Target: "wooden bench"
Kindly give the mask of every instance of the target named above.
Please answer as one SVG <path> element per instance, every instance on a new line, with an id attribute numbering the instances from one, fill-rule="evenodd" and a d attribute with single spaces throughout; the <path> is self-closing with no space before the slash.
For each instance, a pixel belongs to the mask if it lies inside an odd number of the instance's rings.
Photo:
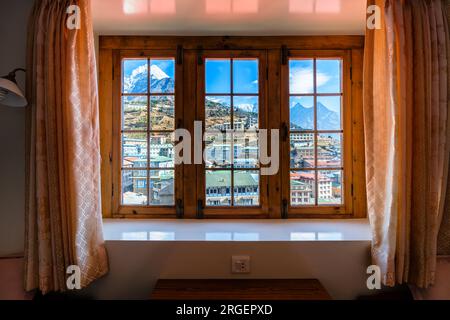
<path id="1" fill-rule="evenodd" d="M 331 300 L 330 296 L 320 282 L 316 279 L 161 279 L 157 281 L 150 299 L 159 300 Z"/>

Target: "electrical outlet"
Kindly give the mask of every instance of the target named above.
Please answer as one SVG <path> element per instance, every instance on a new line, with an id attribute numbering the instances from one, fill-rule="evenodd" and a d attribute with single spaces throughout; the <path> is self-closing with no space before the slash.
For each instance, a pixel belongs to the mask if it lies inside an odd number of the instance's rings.
<path id="1" fill-rule="evenodd" d="M 232 256 L 232 264 L 231 269 L 232 273 L 239 273 L 241 274 L 250 273 L 250 256 Z"/>

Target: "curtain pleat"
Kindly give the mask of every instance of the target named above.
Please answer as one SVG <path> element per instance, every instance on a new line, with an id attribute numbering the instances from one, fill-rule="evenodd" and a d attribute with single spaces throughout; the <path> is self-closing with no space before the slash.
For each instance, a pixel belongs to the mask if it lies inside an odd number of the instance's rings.
<path id="1" fill-rule="evenodd" d="M 67 266 L 76 265 L 81 269 L 81 282 L 82 288 L 108 271 L 107 257 L 102 234 L 100 195 L 100 159 L 97 80 L 94 43 L 89 0 L 37 0 L 29 22 L 27 95 L 30 103 L 29 112 L 29 158 L 26 226 L 25 273 L 25 286 L 27 290 L 38 289 L 45 293 L 52 291 L 66 291 Z M 69 16 L 66 9 L 71 5 L 77 5 L 80 10 L 81 29 L 68 29 L 66 23 Z"/>

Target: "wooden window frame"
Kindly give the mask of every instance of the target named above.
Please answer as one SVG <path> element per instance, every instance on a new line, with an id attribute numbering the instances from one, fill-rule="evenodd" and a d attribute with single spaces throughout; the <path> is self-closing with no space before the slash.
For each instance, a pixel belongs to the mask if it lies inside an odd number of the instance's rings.
<path id="1" fill-rule="evenodd" d="M 286 132 L 287 136 L 282 138 L 281 147 L 283 156 L 282 165 L 282 182 L 283 206 L 287 206 L 287 210 L 289 217 L 301 217 L 306 214 L 331 215 L 340 215 L 345 216 L 353 213 L 352 184 L 353 186 L 353 167 L 352 154 L 353 156 L 352 127 L 353 111 L 351 97 L 352 84 L 351 81 L 351 50 L 289 50 L 289 58 L 300 58 L 309 60 L 334 58 L 342 60 L 342 73 L 341 84 L 342 88 L 341 113 L 341 119 L 343 135 L 342 169 L 343 169 L 342 185 L 343 201 L 342 205 L 312 205 L 292 206 L 290 198 L 290 157 L 290 127 L 289 102 L 292 95 L 289 91 L 289 62 L 282 66 L 282 83 L 281 87 L 283 92 L 282 97 L 282 119 Z M 310 94 L 298 94 L 302 96 L 313 96 L 316 105 L 317 97 L 327 94 L 321 94 L 316 92 L 316 83 L 314 83 L 314 91 Z M 311 131 L 315 136 L 315 143 L 317 145 L 318 131 L 322 131 L 315 128 Z M 318 198 L 317 191 L 317 185 L 318 181 L 315 181 L 315 187 L 316 199 Z M 317 161 L 317 150 L 315 146 L 315 158 Z M 314 74 L 316 71 L 316 63 L 314 63 Z M 321 171 L 316 168 L 312 170 Z"/>
<path id="2" fill-rule="evenodd" d="M 101 168 L 102 182 L 102 209 L 104 218 L 171 218 L 180 217 L 180 212 L 184 218 L 338 218 L 366 218 L 366 207 L 362 102 L 362 69 L 364 36 L 281 36 L 259 37 L 189 37 L 167 36 L 99 36 L 99 92 L 102 164 Z M 117 129 L 120 124 L 120 100 L 121 64 L 121 57 L 145 57 L 150 54 L 165 52 L 172 57 L 176 57 L 175 122 L 177 128 L 186 128 L 193 136 L 194 128 L 194 121 L 200 119 L 199 82 L 202 78 L 199 66 L 199 57 L 212 50 L 219 53 L 264 51 L 265 66 L 260 68 L 260 79 L 265 81 L 264 92 L 260 91 L 260 95 L 264 95 L 264 106 L 266 115 L 265 129 L 281 129 L 281 125 L 286 119 L 285 103 L 289 96 L 286 93 L 286 57 L 300 52 L 326 53 L 322 50 L 345 52 L 349 62 L 347 98 L 352 117 L 347 125 L 351 125 L 351 152 L 345 161 L 351 161 L 352 188 L 353 194 L 348 198 L 349 204 L 345 209 L 320 210 L 312 208 L 297 210 L 299 208 L 284 208 L 283 201 L 286 197 L 286 171 L 284 167 L 289 154 L 285 152 L 286 147 L 285 142 L 280 141 L 280 169 L 277 175 L 266 176 L 264 182 L 260 181 L 260 197 L 267 195 L 266 200 L 260 200 L 261 207 L 212 208 L 204 209 L 199 216 L 199 200 L 204 200 L 204 192 L 199 193 L 202 184 L 198 172 L 203 169 L 203 165 L 183 164 L 176 168 L 175 200 L 179 207 L 121 207 L 117 200 L 120 195 L 117 166 L 120 161 L 120 140 Z"/>
<path id="3" fill-rule="evenodd" d="M 183 170 L 182 166 L 176 165 L 174 169 L 175 186 L 174 205 L 170 206 L 164 206 L 152 205 L 142 206 L 122 205 L 121 200 L 122 157 L 121 150 L 122 141 L 121 137 L 122 129 L 122 84 L 123 76 L 122 63 L 124 59 L 147 59 L 150 64 L 150 59 L 167 58 L 173 58 L 175 61 L 175 89 L 173 94 L 175 106 L 174 130 L 178 127 L 181 121 L 183 112 L 182 101 L 182 83 L 177 79 L 183 79 L 183 71 L 181 66 L 176 63 L 177 54 L 176 50 L 159 50 L 121 50 L 117 52 L 114 58 L 113 85 L 115 94 L 113 96 L 113 111 L 112 126 L 113 130 L 112 151 L 112 174 L 113 186 L 118 186 L 112 190 L 112 206 L 114 215 L 120 216 L 146 217 L 150 216 L 157 217 L 176 217 L 176 204 L 178 199 L 182 198 L 183 186 L 182 180 L 183 174 Z M 148 121 L 150 121 L 150 104 L 151 92 L 137 95 L 147 96 L 148 100 Z M 147 127 L 147 148 L 150 148 L 150 132 Z M 150 170 L 150 163 L 148 163 L 146 170 Z M 149 177 L 147 177 L 147 189 L 149 186 Z M 150 79 L 148 79 L 148 85 L 150 88 Z M 148 68 L 151 68 L 149 63 Z"/>
<path id="4" fill-rule="evenodd" d="M 259 104 L 259 129 L 267 129 L 266 80 L 266 70 L 267 66 L 266 59 L 266 52 L 259 50 L 207 50 L 200 53 L 198 59 L 202 59 L 202 63 L 197 66 L 197 96 L 198 100 L 197 107 L 197 120 L 202 121 L 204 134 L 205 130 L 205 73 L 206 59 L 211 58 L 238 59 L 241 58 L 254 58 L 258 59 L 258 82 L 259 88 L 258 92 Z M 208 169 L 204 163 L 197 166 L 197 201 L 201 201 L 201 206 L 202 214 L 204 218 L 216 217 L 227 218 L 244 216 L 249 217 L 268 217 L 268 190 L 262 186 L 267 186 L 267 176 L 260 175 L 259 188 L 259 205 L 255 206 L 219 206 L 215 207 L 211 206 L 206 206 L 205 183 L 205 174 Z M 254 170 L 260 171 L 261 165 Z M 202 150 L 206 147 L 203 141 Z M 233 83 L 233 77 L 229 80 Z M 229 96 L 232 97 L 231 91 Z M 231 170 L 232 174 L 235 171 Z"/>

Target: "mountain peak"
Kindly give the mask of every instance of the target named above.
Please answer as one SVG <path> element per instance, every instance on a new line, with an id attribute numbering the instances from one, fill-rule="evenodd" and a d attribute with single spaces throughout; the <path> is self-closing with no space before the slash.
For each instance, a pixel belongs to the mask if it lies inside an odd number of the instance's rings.
<path id="1" fill-rule="evenodd" d="M 151 65 L 150 71 L 151 77 L 156 78 L 154 79 L 161 80 L 166 78 L 170 78 L 163 70 L 156 65 Z"/>
<path id="2" fill-rule="evenodd" d="M 296 126 L 301 128 L 305 130 L 310 130 L 314 128 L 314 108 L 308 108 L 304 107 L 300 102 L 290 108 L 290 122 Z M 323 128 L 336 129 L 340 128 L 340 114 L 332 110 L 320 102 L 317 102 L 317 123 L 319 128 Z"/>

